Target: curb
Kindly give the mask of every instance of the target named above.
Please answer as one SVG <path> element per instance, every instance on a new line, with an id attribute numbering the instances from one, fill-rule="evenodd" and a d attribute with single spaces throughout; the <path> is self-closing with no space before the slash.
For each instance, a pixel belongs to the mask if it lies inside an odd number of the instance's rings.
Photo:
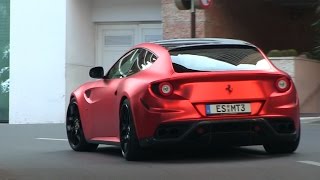
<path id="1" fill-rule="evenodd" d="M 309 124 L 316 123 L 320 122 L 320 117 L 300 117 L 301 123 L 304 124 Z"/>
<path id="2" fill-rule="evenodd" d="M 320 116 L 318 117 L 300 117 L 300 120 L 316 120 L 314 121 L 319 120 L 320 120 Z"/>

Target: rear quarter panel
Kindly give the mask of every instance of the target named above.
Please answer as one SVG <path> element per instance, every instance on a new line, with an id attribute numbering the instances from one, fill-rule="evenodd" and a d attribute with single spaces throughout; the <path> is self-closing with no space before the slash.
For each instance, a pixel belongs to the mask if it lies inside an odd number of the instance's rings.
<path id="1" fill-rule="evenodd" d="M 145 48 L 157 55 L 158 59 L 154 62 L 152 66 L 147 69 L 142 71 L 127 78 L 125 78 L 123 82 L 119 85 L 118 92 L 119 92 L 116 104 L 119 108 L 124 97 L 129 99 L 134 119 L 134 123 L 137 131 L 137 135 L 142 134 L 145 128 L 142 117 L 144 112 L 144 108 L 140 100 L 144 95 L 148 91 L 150 83 L 163 79 L 167 79 L 171 77 L 174 72 L 173 68 L 171 64 L 171 60 L 170 55 L 167 50 L 162 47 L 158 45 L 146 43 L 136 47 Z"/>

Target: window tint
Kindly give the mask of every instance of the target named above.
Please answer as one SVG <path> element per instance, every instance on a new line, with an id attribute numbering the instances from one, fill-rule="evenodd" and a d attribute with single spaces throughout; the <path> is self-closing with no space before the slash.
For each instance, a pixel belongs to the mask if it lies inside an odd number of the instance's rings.
<path id="1" fill-rule="evenodd" d="M 137 49 L 130 52 L 122 58 L 112 67 L 107 76 L 108 79 L 121 78 L 129 76 L 134 74 L 140 71 L 144 70 L 148 68 L 156 61 L 157 57 L 152 53 L 144 49 Z"/>
<path id="2" fill-rule="evenodd" d="M 132 66 L 130 71 L 130 75 L 134 74 L 140 71 L 141 69 L 139 65 L 141 61 L 145 56 L 147 53 L 148 52 L 144 49 L 139 49 L 135 57 L 135 62 Z"/>
<path id="3" fill-rule="evenodd" d="M 143 70 L 147 69 L 148 68 L 155 62 L 157 58 L 154 54 L 149 51 L 145 49 L 139 49 L 139 51 L 135 54 L 136 60 L 134 64 L 133 64 L 131 68 L 129 76 Z"/>
<path id="4" fill-rule="evenodd" d="M 150 67 L 157 59 L 157 57 L 152 53 L 148 51 L 144 51 L 146 52 L 139 58 L 137 63 L 138 67 L 140 70 L 144 70 Z"/>
<path id="5" fill-rule="evenodd" d="M 226 71 L 249 70 L 263 70 L 270 69 L 270 64 L 262 55 L 258 50 L 252 47 L 246 46 L 240 47 L 242 46 L 230 47 L 226 46 L 216 47 L 209 47 L 198 49 L 186 49 L 174 50 L 170 52 L 173 66 L 176 72 L 183 72 L 214 71 Z"/>
<path id="6" fill-rule="evenodd" d="M 126 77 L 127 74 L 131 67 L 130 64 L 134 64 L 132 62 L 134 58 L 135 53 L 136 55 L 137 50 L 132 50 L 120 59 L 117 62 L 110 70 L 107 76 L 108 79 L 110 79 Z"/>

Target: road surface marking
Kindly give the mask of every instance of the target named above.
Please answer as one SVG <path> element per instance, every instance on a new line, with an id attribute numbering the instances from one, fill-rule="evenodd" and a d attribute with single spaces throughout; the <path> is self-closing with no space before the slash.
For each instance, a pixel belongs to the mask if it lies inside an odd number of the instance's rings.
<path id="1" fill-rule="evenodd" d="M 318 166 L 320 167 L 320 163 L 319 162 L 311 161 L 297 161 L 297 162 L 311 165 Z"/>
<path id="2" fill-rule="evenodd" d="M 34 138 L 38 140 L 42 140 L 55 141 L 67 141 L 67 139 L 63 139 L 49 138 Z"/>

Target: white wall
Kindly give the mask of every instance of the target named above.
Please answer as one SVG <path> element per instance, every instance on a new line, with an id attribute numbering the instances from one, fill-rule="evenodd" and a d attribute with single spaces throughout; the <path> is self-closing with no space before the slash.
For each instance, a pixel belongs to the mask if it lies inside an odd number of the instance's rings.
<path id="1" fill-rule="evenodd" d="M 292 78 L 295 84 L 298 93 L 300 104 L 300 113 L 320 113 L 320 79 L 319 81 L 320 73 L 320 62 L 316 60 L 308 59 L 302 56 L 296 57 L 274 57 L 270 58 L 275 65 L 280 69 L 284 71 L 289 74 Z"/>
<path id="2" fill-rule="evenodd" d="M 74 90 L 80 85 L 85 82 L 91 80 L 89 76 L 89 69 L 95 65 L 95 27 L 92 21 L 92 2 L 88 0 L 67 0 L 67 25 L 66 58 L 66 106 L 68 103 L 70 94 Z"/>
<path id="3" fill-rule="evenodd" d="M 293 81 L 295 82 L 295 78 L 296 74 L 295 69 L 295 61 L 294 57 L 269 57 L 269 58 L 276 67 L 281 70 L 285 72 L 289 75 L 290 75 Z"/>
<path id="4" fill-rule="evenodd" d="M 161 8 L 161 0 L 93 0 L 93 18 L 92 16 L 94 22 L 105 22 L 134 21 L 162 21 Z"/>
<path id="5" fill-rule="evenodd" d="M 118 24 L 125 24 L 131 21 L 137 22 L 146 21 L 161 21 L 161 0 L 125 0 L 121 1 L 117 0 L 67 0 L 67 25 L 66 58 L 66 106 L 68 103 L 70 93 L 83 83 L 92 80 L 88 75 L 89 69 L 96 65 L 96 46 L 95 38 L 97 38 L 96 31 L 96 23 L 115 22 Z"/>
<path id="6" fill-rule="evenodd" d="M 26 123 L 59 123 L 65 121 L 65 111 L 69 98 L 70 93 L 81 84 L 92 79 L 87 75 L 90 68 L 96 65 L 95 60 L 95 23 L 115 22 L 121 24 L 132 21 L 138 22 L 145 21 L 161 21 L 161 0 L 155 0 L 68 0 L 11 0 L 11 30 L 10 35 L 11 43 L 10 66 L 11 66 L 10 73 L 10 115 L 9 122 L 13 124 Z"/>
<path id="7" fill-rule="evenodd" d="M 64 122 L 65 112 L 65 57 L 66 25 L 66 0 L 10 0 L 11 5 L 10 46 L 10 105 L 9 103 L 10 112 L 9 123 L 13 124 L 26 123 L 53 123 Z"/>

